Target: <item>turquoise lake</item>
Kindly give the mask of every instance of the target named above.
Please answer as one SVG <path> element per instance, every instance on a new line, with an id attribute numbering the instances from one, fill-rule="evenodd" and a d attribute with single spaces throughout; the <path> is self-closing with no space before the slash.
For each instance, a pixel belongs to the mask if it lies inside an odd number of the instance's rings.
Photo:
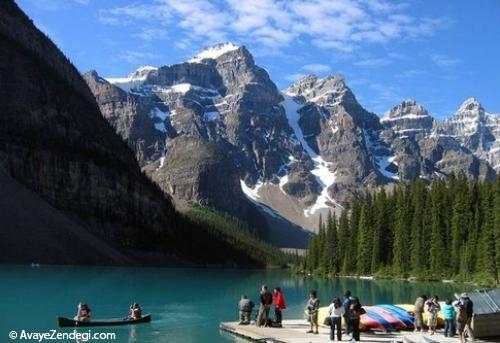
<path id="1" fill-rule="evenodd" d="M 465 290 L 459 285 L 436 283 L 413 283 L 394 281 L 375 281 L 340 278 L 332 280 L 308 279 L 291 275 L 287 270 L 231 270 L 93 267 L 61 267 L 43 266 L 36 268 L 25 266 L 0 266 L 0 301 L 3 312 L 0 321 L 0 342 L 9 342 L 8 334 L 11 330 L 41 332 L 57 328 L 56 316 L 74 317 L 78 301 L 88 302 L 94 318 L 121 317 L 126 315 L 131 302 L 136 301 L 140 303 L 145 313 L 152 313 L 153 323 L 122 327 L 92 328 L 94 332 L 116 332 L 116 340 L 106 342 L 138 342 L 142 343 L 165 342 L 236 342 L 236 338 L 219 331 L 218 324 L 222 321 L 232 321 L 237 319 L 237 303 L 241 294 L 246 294 L 256 302 L 260 285 L 264 283 L 271 287 L 280 286 L 284 291 L 288 306 L 283 318 L 302 318 L 307 294 L 310 289 L 316 289 L 324 306 L 333 298 L 349 288 L 365 304 L 396 303 L 412 303 L 419 294 L 436 294 L 443 298 L 450 296 L 455 292 Z M 61 333 L 74 329 L 59 329 Z"/>

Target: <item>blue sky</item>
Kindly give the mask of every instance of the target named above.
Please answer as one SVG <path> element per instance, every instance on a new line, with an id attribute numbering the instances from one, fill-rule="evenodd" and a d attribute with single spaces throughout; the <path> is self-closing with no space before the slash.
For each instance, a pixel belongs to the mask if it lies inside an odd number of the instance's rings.
<path id="1" fill-rule="evenodd" d="M 477 97 L 488 112 L 500 113 L 500 0 L 410 0 L 406 1 L 376 0 L 151 0 L 17 0 L 18 4 L 34 21 L 41 30 L 48 34 L 82 72 L 93 69 L 105 77 L 125 76 L 141 65 L 161 66 L 181 62 L 191 57 L 204 47 L 220 42 L 230 41 L 247 47 L 253 54 L 257 63 L 266 69 L 279 88 L 284 88 L 294 80 L 311 72 L 321 76 L 329 74 L 343 74 L 362 106 L 380 115 L 404 99 L 415 98 L 439 119 L 452 114 L 467 97 Z"/>

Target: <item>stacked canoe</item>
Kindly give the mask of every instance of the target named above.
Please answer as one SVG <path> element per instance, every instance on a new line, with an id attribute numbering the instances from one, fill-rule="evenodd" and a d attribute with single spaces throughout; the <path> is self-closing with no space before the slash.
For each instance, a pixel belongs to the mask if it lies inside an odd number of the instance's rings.
<path id="1" fill-rule="evenodd" d="M 413 329 L 414 327 L 413 305 L 407 304 L 394 305 L 382 304 L 381 305 L 367 306 L 363 306 L 366 312 L 360 319 L 360 330 L 366 330 L 393 331 L 398 330 Z M 328 307 L 322 307 L 319 311 L 319 323 L 323 323 L 325 318 L 328 316 Z M 438 316 L 438 326 L 442 325 L 444 321 L 441 311 Z M 428 313 L 424 313 L 423 318 L 426 324 Z M 343 327 L 345 327 L 345 323 L 342 323 Z"/>

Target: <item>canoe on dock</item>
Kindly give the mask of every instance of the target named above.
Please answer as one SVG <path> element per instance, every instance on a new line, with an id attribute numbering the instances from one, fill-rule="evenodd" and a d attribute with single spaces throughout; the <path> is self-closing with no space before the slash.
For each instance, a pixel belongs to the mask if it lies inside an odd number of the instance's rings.
<path id="1" fill-rule="evenodd" d="M 151 322 L 151 315 L 147 314 L 138 319 L 131 319 L 127 317 L 123 318 L 99 319 L 94 319 L 86 321 L 80 321 L 73 319 L 61 317 L 58 317 L 58 323 L 59 327 L 78 327 L 101 326 L 108 326 L 127 325 Z"/>

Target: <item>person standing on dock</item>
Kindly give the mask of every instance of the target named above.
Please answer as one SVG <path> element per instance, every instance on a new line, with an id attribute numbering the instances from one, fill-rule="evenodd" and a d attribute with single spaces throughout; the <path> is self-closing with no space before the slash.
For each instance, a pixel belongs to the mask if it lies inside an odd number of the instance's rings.
<path id="1" fill-rule="evenodd" d="M 308 316 L 308 320 L 310 324 L 310 330 L 306 332 L 309 333 L 319 334 L 318 327 L 318 314 L 320 306 L 320 301 L 317 297 L 317 293 L 315 290 L 311 290 L 309 294 L 309 298 L 306 309 L 306 312 Z"/>
<path id="2" fill-rule="evenodd" d="M 339 298 L 334 298 L 328 309 L 330 318 L 330 340 L 334 342 L 335 332 L 335 328 L 337 331 L 337 340 L 340 341 L 342 340 L 342 318 L 345 314 L 345 310 Z"/>
<path id="3" fill-rule="evenodd" d="M 268 291 L 268 289 L 266 285 L 261 286 L 260 299 L 260 305 L 259 310 L 256 321 L 256 326 L 261 327 L 259 326 L 265 325 L 263 326 L 268 326 L 270 308 L 273 302 L 273 298 L 272 294 Z"/>
<path id="4" fill-rule="evenodd" d="M 351 296 L 351 292 L 350 290 L 346 290 L 343 295 L 343 302 L 342 304 L 344 308 L 344 321 L 346 325 L 345 333 L 346 335 L 350 335 L 352 333 L 352 329 L 349 324 L 349 322 L 348 313 L 350 308 L 351 302 L 350 298 Z"/>
<path id="5" fill-rule="evenodd" d="M 283 293 L 280 288 L 281 287 L 275 287 L 273 293 L 273 303 L 275 307 L 275 326 L 278 327 L 282 327 L 282 311 L 286 308 L 286 304 L 285 299 Z"/>
<path id="6" fill-rule="evenodd" d="M 444 336 L 447 337 L 453 337 L 455 336 L 456 326 L 455 322 L 456 320 L 456 312 L 451 299 L 447 299 L 444 306 L 443 307 L 443 314 L 445 321 Z"/>
<path id="7" fill-rule="evenodd" d="M 423 315 L 425 307 L 425 303 L 427 299 L 427 295 L 422 295 L 416 299 L 414 306 L 414 326 L 415 332 L 423 331 L 424 329 L 423 319 Z"/>
<path id="8" fill-rule="evenodd" d="M 463 307 L 465 310 L 465 316 L 464 331 L 472 342 L 474 342 L 474 335 L 471 324 L 472 323 L 473 313 L 473 303 L 471 299 L 469 297 L 467 293 L 462 293 L 462 294 L 459 300 L 459 306 Z"/>
<path id="9" fill-rule="evenodd" d="M 366 313 L 367 312 L 363 309 L 359 300 L 357 297 L 351 297 L 350 300 L 351 300 L 351 304 L 348 312 L 348 316 L 349 324 L 351 328 L 352 332 L 352 338 L 356 341 L 360 341 L 360 318 L 362 314 Z"/>
<path id="10" fill-rule="evenodd" d="M 428 325 L 430 332 L 431 335 L 434 335 L 436 331 L 437 325 L 438 314 L 441 310 L 441 307 L 438 301 L 438 296 L 434 295 L 426 304 L 427 306 L 427 310 L 429 314 L 428 317 Z"/>

